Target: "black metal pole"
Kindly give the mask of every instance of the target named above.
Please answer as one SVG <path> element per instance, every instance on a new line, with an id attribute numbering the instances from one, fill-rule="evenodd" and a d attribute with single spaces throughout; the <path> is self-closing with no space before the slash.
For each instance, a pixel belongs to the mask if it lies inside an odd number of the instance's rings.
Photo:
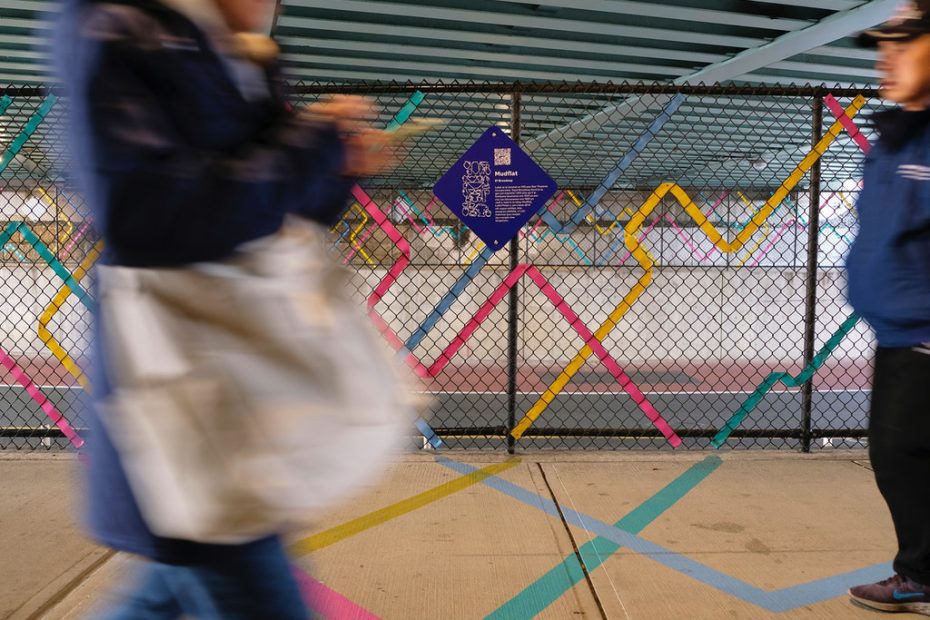
<path id="1" fill-rule="evenodd" d="M 515 442 L 512 432 L 516 425 L 517 367 L 518 346 L 519 308 L 520 283 L 518 282 L 509 290 L 508 346 L 508 400 L 507 447 L 509 455 L 515 453 Z M 511 137 L 515 143 L 520 144 L 521 112 L 521 96 L 520 92 L 513 92 L 512 99 Z M 510 266 L 511 272 L 515 270 L 519 263 L 519 235 L 515 235 L 510 242 Z"/>
<path id="2" fill-rule="evenodd" d="M 812 363 L 815 353 L 815 343 L 817 311 L 818 248 L 819 240 L 819 209 L 821 198 L 821 158 L 818 158 L 811 169 L 809 217 L 805 326 L 804 347 L 804 368 Z M 813 377 L 802 386 L 802 414 L 801 431 L 802 451 L 806 453 L 810 452 L 812 439 Z M 823 112 L 823 97 L 817 94 L 812 101 L 812 145 L 815 149 L 822 138 Z"/>

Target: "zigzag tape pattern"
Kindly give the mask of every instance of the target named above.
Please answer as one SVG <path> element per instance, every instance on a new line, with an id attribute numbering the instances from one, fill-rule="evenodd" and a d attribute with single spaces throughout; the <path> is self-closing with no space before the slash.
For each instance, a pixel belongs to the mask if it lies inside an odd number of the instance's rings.
<path id="1" fill-rule="evenodd" d="M 708 238 L 723 252 L 734 253 L 740 250 L 762 226 L 775 210 L 822 156 L 843 130 L 844 124 L 837 120 L 820 141 L 798 165 L 789 177 L 744 228 L 738 232 L 733 241 L 727 241 L 695 204 L 684 190 L 674 183 L 661 184 L 625 227 L 625 240 L 628 248 L 644 270 L 644 274 L 595 333 L 595 338 L 601 342 L 612 332 L 634 304 L 651 284 L 655 258 L 640 245 L 639 234 L 646 219 L 667 195 L 673 195 Z M 571 361 L 513 430 L 511 435 L 518 440 L 549 406 L 594 352 L 587 344 Z M 859 95 L 845 113 L 852 118 L 867 102 Z"/>

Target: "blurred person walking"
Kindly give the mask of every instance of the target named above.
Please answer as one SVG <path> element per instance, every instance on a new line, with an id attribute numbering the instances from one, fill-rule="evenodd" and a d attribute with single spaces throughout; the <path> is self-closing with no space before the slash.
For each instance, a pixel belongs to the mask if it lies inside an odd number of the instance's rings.
<path id="1" fill-rule="evenodd" d="M 339 221 L 356 178 L 376 174 L 396 165 L 397 158 L 387 136 L 368 127 L 373 102 L 355 97 L 334 98 L 295 112 L 286 104 L 279 77 L 276 45 L 266 36 L 275 13 L 275 0 L 67 0 L 56 41 L 59 70 L 69 96 L 74 160 L 83 191 L 105 240 L 104 265 L 148 270 L 185 268 L 190 265 L 228 260 L 243 246 L 279 233 L 289 218 L 304 218 L 328 227 Z M 233 545 L 169 537 L 153 533 L 130 478 L 117 439 L 98 414 L 92 416 L 87 444 L 87 524 L 92 537 L 104 545 L 149 559 L 138 587 L 108 613 L 111 620 L 176 619 L 183 615 L 201 619 L 296 619 L 308 616 L 278 534 L 274 531 Z M 115 382 L 107 367 L 106 332 L 96 339 L 95 400 L 106 400 Z"/>

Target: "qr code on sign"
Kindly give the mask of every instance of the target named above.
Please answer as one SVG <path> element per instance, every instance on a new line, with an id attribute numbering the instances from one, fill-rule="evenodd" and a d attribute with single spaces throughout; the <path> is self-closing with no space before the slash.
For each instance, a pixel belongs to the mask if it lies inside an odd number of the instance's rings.
<path id="1" fill-rule="evenodd" d="M 501 148 L 499 149 L 494 149 L 494 164 L 497 166 L 511 166 L 511 148 Z"/>

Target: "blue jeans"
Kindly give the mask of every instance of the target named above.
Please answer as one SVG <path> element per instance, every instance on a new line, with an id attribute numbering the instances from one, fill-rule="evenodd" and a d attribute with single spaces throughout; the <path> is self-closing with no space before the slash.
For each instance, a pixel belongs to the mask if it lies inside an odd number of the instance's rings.
<path id="1" fill-rule="evenodd" d="M 309 612 L 303 601 L 280 540 L 273 538 L 263 542 L 240 547 L 227 547 L 222 559 L 186 565 L 172 565 L 153 563 L 145 565 L 141 579 L 134 589 L 103 617 L 107 620 L 177 620 L 183 616 L 204 620 L 308 620 Z"/>

